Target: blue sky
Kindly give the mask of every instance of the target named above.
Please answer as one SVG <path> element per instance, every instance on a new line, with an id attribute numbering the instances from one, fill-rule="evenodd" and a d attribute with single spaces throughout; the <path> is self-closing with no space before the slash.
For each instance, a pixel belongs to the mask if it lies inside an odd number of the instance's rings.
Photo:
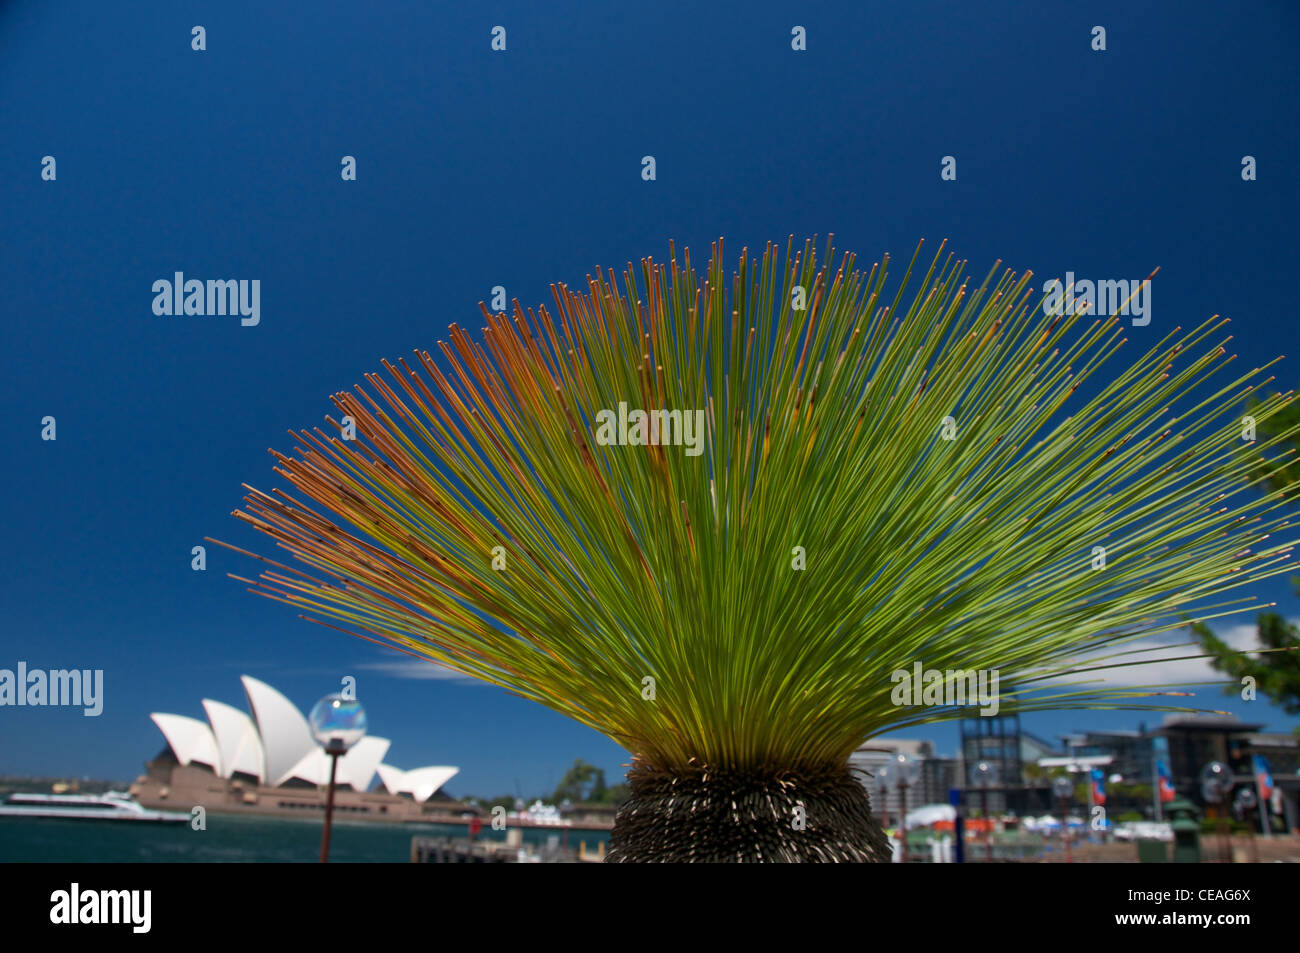
<path id="1" fill-rule="evenodd" d="M 0 336 L 7 427 L 0 666 L 104 668 L 107 700 L 100 718 L 55 709 L 0 709 L 0 772 L 132 777 L 162 745 L 149 711 L 202 715 L 202 696 L 244 705 L 237 677 L 246 672 L 276 685 L 304 709 L 351 674 L 395 765 L 459 764 L 452 792 L 546 791 L 576 756 L 619 774 L 626 754 L 596 733 L 491 687 L 413 677 L 396 655 L 296 619 L 294 611 L 251 596 L 223 574 L 250 571 L 246 561 L 210 547 L 207 573 L 190 571 L 190 549 L 206 536 L 253 542 L 230 517 L 246 483 L 272 483 L 270 448 L 289 450 L 288 429 L 320 425 L 331 394 L 415 347 L 432 347 L 453 320 L 477 329 L 478 304 L 496 284 L 528 306 L 549 300 L 549 284 L 687 244 L 701 256 L 720 234 L 732 249 L 827 232 L 868 262 L 944 237 L 981 277 L 995 259 L 1041 276 L 1142 277 L 1159 264 L 1150 334 L 1222 313 L 1232 318 L 1240 360 L 1249 366 L 1295 350 L 1295 296 L 1300 8 L 1288 3 L 860 4 L 545 4 L 316 3 L 311 9 L 249 3 L 53 4 L 12 0 L 0 6 L 0 274 L 6 306 Z M 191 277 L 260 279 L 262 321 L 153 315 L 151 283 L 179 270 Z M 1046 737 L 1082 727 L 1133 727 L 1146 714 L 1030 716 L 1024 726 Z M 1297 723 L 1264 702 L 1224 706 L 1282 730 Z M 1259 596 L 1300 617 L 1300 605 L 1281 579 Z M 1300 353 L 1277 371 L 1285 388 L 1300 383 Z M 490 29 L 506 26 L 508 52 L 490 51 Z M 357 157 L 357 181 L 340 180 L 341 156 Z M 657 181 L 641 181 L 641 156 L 656 156 Z M 940 181 L 942 156 L 957 158 L 957 181 Z M 39 439 L 43 416 L 56 416 L 58 441 Z M 955 747 L 955 728 L 930 732 L 942 751 Z M 807 27 L 807 51 L 790 50 L 793 25 Z M 1092 26 L 1107 28 L 1107 51 L 1090 50 Z M 206 27 L 207 51 L 191 50 L 193 25 Z M 1244 155 L 1257 158 L 1258 180 L 1241 180 Z M 57 180 L 41 181 L 44 155 L 56 157 Z"/>

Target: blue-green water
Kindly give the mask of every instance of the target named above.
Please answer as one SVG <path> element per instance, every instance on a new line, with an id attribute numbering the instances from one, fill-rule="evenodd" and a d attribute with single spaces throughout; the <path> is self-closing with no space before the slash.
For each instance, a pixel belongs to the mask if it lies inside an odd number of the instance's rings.
<path id="1" fill-rule="evenodd" d="M 206 819 L 206 830 L 196 831 L 186 824 L 160 824 L 128 822 L 0 818 L 0 862 L 318 862 L 322 827 L 319 819 L 276 818 L 209 813 Z M 412 837 L 466 836 L 464 826 L 421 824 L 388 825 L 335 820 L 331 834 L 331 862 L 408 862 Z M 608 838 L 607 832 L 569 831 L 567 844 L 575 850 L 581 840 L 591 849 Z M 525 844 L 543 844 L 560 833 L 554 830 L 524 829 Z M 484 840 L 504 840 L 505 834 L 486 827 L 478 837 Z"/>

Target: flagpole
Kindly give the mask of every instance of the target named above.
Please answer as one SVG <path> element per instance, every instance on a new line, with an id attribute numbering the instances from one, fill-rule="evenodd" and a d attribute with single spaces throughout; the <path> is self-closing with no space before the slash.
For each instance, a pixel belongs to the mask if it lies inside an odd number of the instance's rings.
<path id="1" fill-rule="evenodd" d="M 1090 844 L 1094 842 L 1092 825 L 1093 817 L 1093 810 L 1095 806 L 1094 797 L 1092 769 L 1090 766 L 1081 766 L 1085 779 L 1085 785 L 1088 795 L 1088 811 L 1087 820 L 1085 826 L 1088 833 L 1088 840 Z"/>
<path id="2" fill-rule="evenodd" d="M 1261 830 L 1265 837 L 1271 837 L 1271 827 L 1268 817 L 1270 797 L 1265 799 L 1263 788 L 1261 784 L 1261 769 L 1263 765 L 1259 756 L 1255 755 L 1252 759 L 1255 779 L 1255 783 L 1258 800 Z"/>
<path id="3" fill-rule="evenodd" d="M 1161 792 L 1159 769 L 1154 744 L 1152 746 L 1151 765 L 1153 782 L 1152 789 L 1153 790 L 1154 812 L 1155 822 L 1160 823 L 1163 821 L 1162 813 Z"/>

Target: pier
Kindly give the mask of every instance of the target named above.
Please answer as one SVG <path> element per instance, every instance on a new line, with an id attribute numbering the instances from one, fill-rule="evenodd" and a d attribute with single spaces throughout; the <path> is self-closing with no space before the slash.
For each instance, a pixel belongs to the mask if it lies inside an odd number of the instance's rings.
<path id="1" fill-rule="evenodd" d="M 604 843 L 599 844 L 597 850 L 588 850 L 585 843 L 580 843 L 578 849 L 559 844 L 535 844 L 525 845 L 519 842 L 488 840 L 469 840 L 461 838 L 416 836 L 411 839 L 410 858 L 411 863 L 555 863 L 604 862 Z"/>

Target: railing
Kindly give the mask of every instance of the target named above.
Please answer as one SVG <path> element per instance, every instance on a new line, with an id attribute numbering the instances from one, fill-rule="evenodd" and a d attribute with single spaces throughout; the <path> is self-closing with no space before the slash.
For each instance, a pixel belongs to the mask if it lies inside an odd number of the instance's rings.
<path id="1" fill-rule="evenodd" d="M 578 853 L 572 849 L 552 844 L 511 844 L 494 840 L 478 840 L 473 842 L 449 837 L 435 837 L 417 836 L 412 838 L 410 860 L 414 863 L 568 863 L 578 861 Z"/>
<path id="2" fill-rule="evenodd" d="M 965 842 L 964 858 L 966 863 L 1005 862 L 1021 862 L 1037 860 L 1043 855 L 1047 844 L 1041 836 L 1022 832 L 1005 832 L 995 834 L 991 845 L 982 839 L 969 840 Z M 907 862 L 912 863 L 950 863 L 956 860 L 953 834 L 936 834 L 913 832 L 909 835 Z M 892 842 L 895 862 L 901 861 L 901 844 L 896 837 Z"/>

